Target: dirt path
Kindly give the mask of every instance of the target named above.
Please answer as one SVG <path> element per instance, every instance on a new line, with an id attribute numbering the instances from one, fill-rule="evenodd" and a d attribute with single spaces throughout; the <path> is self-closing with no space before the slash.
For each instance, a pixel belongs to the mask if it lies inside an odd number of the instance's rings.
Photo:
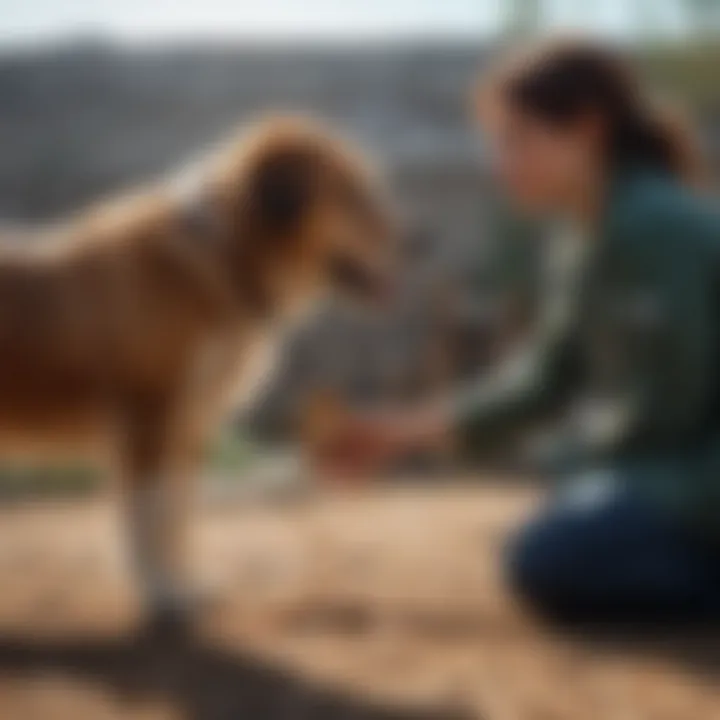
<path id="1" fill-rule="evenodd" d="M 483 489 L 473 490 L 396 490 L 355 497 L 331 497 L 279 507 L 226 506 L 201 513 L 199 566 L 205 582 L 214 589 L 213 602 L 205 609 L 197 638 L 184 644 L 163 643 L 135 634 L 136 611 L 123 565 L 120 539 L 112 506 L 100 503 L 16 508 L 0 512 L 0 720 L 77 720 L 190 718 L 194 720 L 350 720 L 485 718 L 489 720 L 708 720 L 720 719 L 720 639 L 704 637 L 627 643 L 559 637 L 539 628 L 519 613 L 501 590 L 496 567 L 504 536 L 534 500 L 528 491 Z"/>

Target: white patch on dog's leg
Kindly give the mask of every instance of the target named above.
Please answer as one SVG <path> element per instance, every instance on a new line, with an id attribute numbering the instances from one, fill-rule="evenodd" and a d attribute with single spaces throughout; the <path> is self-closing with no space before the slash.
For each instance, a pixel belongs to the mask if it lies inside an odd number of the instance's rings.
<path id="1" fill-rule="evenodd" d="M 132 558 L 145 604 L 152 614 L 185 613 L 191 609 L 193 595 L 189 580 L 189 547 L 188 529 L 189 499 L 187 495 L 187 488 L 183 482 L 173 482 L 171 477 L 161 477 L 135 484 L 129 491 L 128 506 L 128 520 Z"/>

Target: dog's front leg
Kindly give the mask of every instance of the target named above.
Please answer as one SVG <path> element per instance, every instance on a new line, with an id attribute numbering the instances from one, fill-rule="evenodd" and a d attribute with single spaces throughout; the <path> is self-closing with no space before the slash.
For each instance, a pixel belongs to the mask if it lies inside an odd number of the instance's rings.
<path id="1" fill-rule="evenodd" d="M 165 427 L 153 428 L 144 424 L 130 429 L 126 449 L 124 486 L 131 557 L 145 605 L 152 620 L 174 624 L 188 619 L 194 597 L 191 574 L 191 553 L 190 520 L 196 476 L 199 471 L 199 453 L 186 438 L 180 438 Z"/>

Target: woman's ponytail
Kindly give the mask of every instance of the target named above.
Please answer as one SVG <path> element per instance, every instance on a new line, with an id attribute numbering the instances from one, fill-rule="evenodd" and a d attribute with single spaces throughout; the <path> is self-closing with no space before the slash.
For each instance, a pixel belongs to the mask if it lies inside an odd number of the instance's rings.
<path id="1" fill-rule="evenodd" d="M 707 182 L 707 176 L 701 153 L 688 121 L 680 114 L 662 106 L 648 104 L 637 109 L 637 116 L 629 119 L 626 124 L 619 124 L 611 141 L 611 155 L 617 164 L 629 160 L 635 163 L 658 168 L 673 175 L 689 185 L 701 186 Z"/>

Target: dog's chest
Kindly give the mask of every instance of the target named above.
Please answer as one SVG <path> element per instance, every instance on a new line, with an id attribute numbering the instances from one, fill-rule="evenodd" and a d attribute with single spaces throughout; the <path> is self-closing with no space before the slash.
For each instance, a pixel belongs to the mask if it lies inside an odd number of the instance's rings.
<path id="1" fill-rule="evenodd" d="M 246 406 L 262 389 L 270 378 L 277 363 L 278 345 L 277 338 L 269 333 L 245 334 L 208 338 L 200 349 L 192 370 L 191 392 L 196 402 L 206 407 L 212 412 L 226 412 Z"/>

